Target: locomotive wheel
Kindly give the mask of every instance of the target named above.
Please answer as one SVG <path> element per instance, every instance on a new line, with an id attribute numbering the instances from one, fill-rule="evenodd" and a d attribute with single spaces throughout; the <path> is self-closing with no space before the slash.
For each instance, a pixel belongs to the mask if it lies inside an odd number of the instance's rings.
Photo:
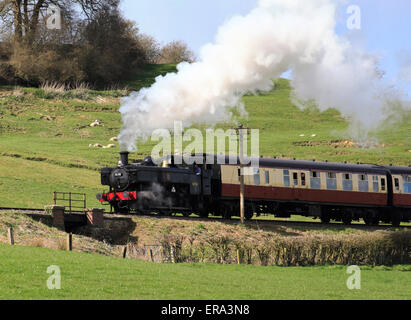
<path id="1" fill-rule="evenodd" d="M 130 209 L 127 207 L 120 207 L 116 202 L 113 206 L 114 213 L 121 214 L 126 214 L 130 213 Z"/>
<path id="2" fill-rule="evenodd" d="M 222 215 L 223 219 L 230 220 L 231 220 L 232 216 L 231 212 L 227 211 L 229 210 L 224 210 Z"/>
<path id="3" fill-rule="evenodd" d="M 254 217 L 254 213 L 252 212 L 246 212 L 245 214 L 245 218 L 248 222 L 249 221 Z"/>
<path id="4" fill-rule="evenodd" d="M 199 213 L 201 214 L 199 214 L 201 218 L 208 218 L 209 216 L 209 212 L 204 210 Z"/>
<path id="5" fill-rule="evenodd" d="M 245 208 L 244 218 L 249 221 L 250 220 L 254 217 L 255 207 L 253 204 L 247 204 Z"/>
<path id="6" fill-rule="evenodd" d="M 378 226 L 379 224 L 379 218 L 377 217 L 373 217 L 367 216 L 363 218 L 364 222 L 367 226 Z"/>
<path id="7" fill-rule="evenodd" d="M 171 211 L 167 210 L 162 210 L 161 213 L 162 216 L 172 216 L 172 211 L 170 210 Z"/>
<path id="8" fill-rule="evenodd" d="M 392 226 L 395 227 L 399 227 L 401 223 L 401 219 L 398 217 L 393 217 L 392 220 Z"/>
<path id="9" fill-rule="evenodd" d="M 376 216 L 373 220 L 373 222 L 372 222 L 374 226 L 378 226 L 380 222 L 379 218 L 377 217 Z"/>
<path id="10" fill-rule="evenodd" d="M 374 222 L 372 217 L 367 217 L 367 216 L 363 218 L 364 222 L 367 226 L 371 226 L 375 223 L 372 222 Z"/>
<path id="11" fill-rule="evenodd" d="M 351 225 L 352 221 L 352 219 L 351 214 L 344 214 L 343 218 L 342 219 L 343 224 L 346 225 Z"/>
<path id="12" fill-rule="evenodd" d="M 367 226 L 377 226 L 379 223 L 379 217 L 372 211 L 368 211 L 363 218 L 364 222 Z"/>
<path id="13" fill-rule="evenodd" d="M 230 220 L 232 216 L 232 213 L 229 207 L 224 205 L 218 210 L 218 212 L 219 210 L 218 215 L 220 215 L 223 219 Z"/>
<path id="14" fill-rule="evenodd" d="M 326 208 L 321 208 L 321 217 L 320 217 L 322 225 L 323 224 L 329 224 L 331 220 L 331 217 L 329 213 L 328 213 Z"/>
<path id="15" fill-rule="evenodd" d="M 374 217 L 370 214 L 368 213 L 363 217 L 364 223 L 368 226 L 372 226 L 374 221 Z"/>
<path id="16" fill-rule="evenodd" d="M 329 216 L 327 215 L 323 215 L 321 218 L 321 223 L 324 224 L 329 224 L 331 220 Z"/>

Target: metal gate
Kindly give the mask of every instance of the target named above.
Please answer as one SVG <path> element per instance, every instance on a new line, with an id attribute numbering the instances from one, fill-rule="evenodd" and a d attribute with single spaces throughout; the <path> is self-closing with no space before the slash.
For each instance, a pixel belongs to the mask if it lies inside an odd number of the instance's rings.
<path id="1" fill-rule="evenodd" d="M 75 193 L 67 192 L 69 193 L 61 192 L 53 192 L 53 204 L 56 205 L 61 205 L 65 207 L 71 215 L 72 212 L 80 211 L 80 208 L 82 212 L 83 211 L 87 208 L 86 195 L 85 193 Z M 73 210 L 73 209 L 77 209 L 78 210 Z"/>

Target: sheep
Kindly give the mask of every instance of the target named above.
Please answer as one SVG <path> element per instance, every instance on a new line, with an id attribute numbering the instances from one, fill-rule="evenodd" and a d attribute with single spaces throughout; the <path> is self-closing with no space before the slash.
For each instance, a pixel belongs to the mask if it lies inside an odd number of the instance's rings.
<path id="1" fill-rule="evenodd" d="M 103 125 L 103 123 L 99 120 L 97 120 L 91 124 L 90 123 L 90 127 L 104 126 Z"/>
<path id="2" fill-rule="evenodd" d="M 107 149 L 114 148 L 117 146 L 113 144 L 109 144 L 108 146 L 103 146 L 103 149 Z"/>

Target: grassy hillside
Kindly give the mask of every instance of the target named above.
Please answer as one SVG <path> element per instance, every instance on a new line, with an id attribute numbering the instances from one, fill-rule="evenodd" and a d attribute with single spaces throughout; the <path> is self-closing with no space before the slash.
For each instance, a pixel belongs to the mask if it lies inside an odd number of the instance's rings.
<path id="1" fill-rule="evenodd" d="M 409 286 L 410 272 L 409 266 L 386 267 L 376 268 L 362 267 L 362 290 L 348 290 L 346 284 L 348 277 L 345 267 L 325 267 L 295 268 L 236 266 L 205 264 L 155 264 L 132 260 L 123 260 L 90 254 L 64 252 L 37 248 L 0 246 L 0 274 L 4 275 L 0 282 L 0 299 L 138 299 L 142 300 L 151 299 L 228 299 L 232 300 L 263 299 L 410 299 L 411 295 Z M 57 265 L 61 271 L 61 290 L 48 290 L 46 285 L 49 275 L 46 271 L 50 265 Z"/>
<path id="2" fill-rule="evenodd" d="M 118 135 L 121 127 L 121 119 L 118 111 L 121 97 L 128 94 L 129 90 L 119 90 L 97 91 L 81 89 L 69 91 L 49 90 L 29 88 L 0 87 L 0 193 L 7 196 L 0 197 L 0 206 L 41 207 L 50 203 L 52 191 L 86 192 L 89 199 L 88 206 L 99 206 L 94 197 L 96 193 L 102 190 L 99 181 L 98 169 L 104 166 L 117 164 L 119 147 L 111 149 L 89 148 L 90 145 L 100 144 L 106 146 L 112 143 L 110 139 Z M 272 92 L 259 96 L 248 96 L 243 98 L 250 117 L 243 121 L 248 127 L 260 129 L 261 154 L 267 156 L 277 155 L 291 158 L 357 162 L 406 165 L 411 164 L 411 113 L 402 115 L 402 122 L 394 127 L 386 127 L 374 135 L 380 140 L 378 146 L 372 149 L 362 149 L 343 141 L 350 138 L 344 134 L 348 124 L 334 109 L 321 113 L 314 109 L 301 111 L 290 102 L 290 88 L 287 80 L 280 80 Z M 156 76 L 175 71 L 175 66 L 170 65 L 152 66 L 128 84 L 131 91 L 151 84 Z M 140 147 L 139 152 L 132 158 L 141 158 L 150 153 L 154 144 L 150 142 Z M 89 125 L 97 119 L 101 120 L 104 126 L 93 128 Z M 230 128 L 231 124 L 221 124 L 222 128 Z"/>

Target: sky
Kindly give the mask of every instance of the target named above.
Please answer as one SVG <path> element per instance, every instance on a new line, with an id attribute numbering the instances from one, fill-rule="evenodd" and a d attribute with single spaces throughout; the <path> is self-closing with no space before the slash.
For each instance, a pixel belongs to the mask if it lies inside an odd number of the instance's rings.
<path id="1" fill-rule="evenodd" d="M 385 72 L 385 78 L 391 83 L 407 94 L 411 99 L 411 0 L 341 0 L 337 13 L 337 25 L 336 30 L 339 35 L 347 38 L 356 45 L 380 57 L 380 69 Z M 162 44 L 175 40 L 183 40 L 198 55 L 202 46 L 213 41 L 220 25 L 229 18 L 236 15 L 245 15 L 257 5 L 258 0 L 123 0 L 121 8 L 125 17 L 136 22 L 141 32 L 153 36 Z M 351 30 L 347 27 L 347 21 L 351 15 L 346 12 L 350 5 L 356 5 L 361 11 L 361 29 Z"/>

